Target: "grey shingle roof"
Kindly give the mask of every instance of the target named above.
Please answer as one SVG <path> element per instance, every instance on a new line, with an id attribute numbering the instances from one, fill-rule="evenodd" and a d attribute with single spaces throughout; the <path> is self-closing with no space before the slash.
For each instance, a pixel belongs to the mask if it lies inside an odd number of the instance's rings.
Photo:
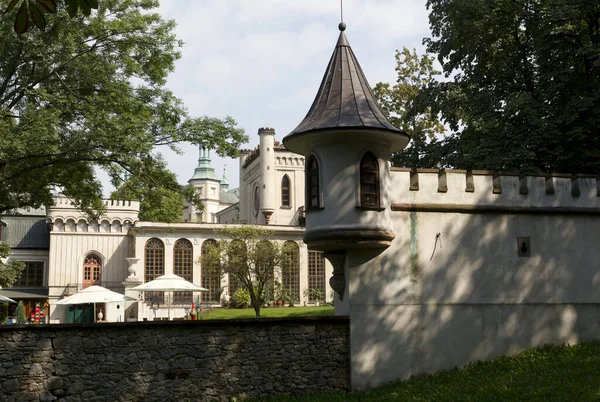
<path id="1" fill-rule="evenodd" d="M 13 248 L 24 249 L 49 249 L 49 233 L 47 224 L 45 218 L 26 216 L 6 216 L 1 219 L 6 225 L 2 232 L 2 240 Z"/>
<path id="2" fill-rule="evenodd" d="M 340 33 L 337 44 L 328 65 L 317 94 L 311 107 L 303 121 L 284 139 L 284 144 L 289 137 L 310 132 L 335 129 L 372 129 L 393 132 L 406 136 L 404 132 L 393 126 L 379 108 L 365 76 L 353 52 L 343 31 L 345 27 L 340 26 Z"/>

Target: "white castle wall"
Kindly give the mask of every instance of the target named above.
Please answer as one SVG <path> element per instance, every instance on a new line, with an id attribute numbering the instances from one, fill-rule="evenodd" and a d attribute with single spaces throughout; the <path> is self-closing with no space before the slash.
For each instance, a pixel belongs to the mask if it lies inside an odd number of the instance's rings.
<path id="1" fill-rule="evenodd" d="M 573 177 L 566 175 L 520 177 L 504 175 L 496 176 L 491 172 L 473 172 L 473 192 L 467 190 L 467 175 L 463 172 L 446 172 L 446 190 L 437 170 L 421 170 L 416 176 L 404 169 L 393 169 L 392 174 L 392 217 L 396 237 L 389 248 L 379 254 L 372 251 L 349 250 L 346 271 L 349 285 L 351 328 L 352 382 L 353 388 L 363 388 L 417 373 L 431 372 L 550 343 L 574 342 L 596 338 L 600 327 L 600 244 L 600 214 L 597 179 L 593 177 Z M 521 238 L 529 238 L 527 253 L 519 252 Z"/>
<path id="2" fill-rule="evenodd" d="M 101 281 L 120 292 L 119 285 L 128 276 L 126 258 L 132 255 L 131 239 L 128 235 L 128 229 L 138 221 L 139 202 L 135 201 L 111 200 L 103 200 L 107 211 L 97 219 L 91 218 L 76 208 L 68 198 L 60 197 L 54 199 L 54 205 L 47 209 L 47 221 L 51 223 L 49 256 L 47 277 L 50 303 L 50 322 L 63 321 L 65 308 L 52 304 L 68 291 L 72 292 L 81 287 L 83 280 L 83 262 L 86 255 L 94 253 L 100 256 L 102 260 L 102 270 Z"/>

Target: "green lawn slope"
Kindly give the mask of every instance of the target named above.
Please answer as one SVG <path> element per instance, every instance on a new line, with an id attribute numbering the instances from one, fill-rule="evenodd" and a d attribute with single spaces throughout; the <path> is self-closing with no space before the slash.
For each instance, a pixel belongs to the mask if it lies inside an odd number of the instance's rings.
<path id="1" fill-rule="evenodd" d="M 468 366 L 438 373 L 406 381 L 393 383 L 369 391 L 346 393 L 332 393 L 302 396 L 286 396 L 270 399 L 259 399 L 263 401 L 307 402 L 325 401 L 329 402 L 342 401 L 479 401 L 600 401 L 600 341 L 570 346 L 558 346 L 548 345 L 541 348 L 529 350 L 512 357 L 500 357 L 493 360 L 475 363 Z"/>

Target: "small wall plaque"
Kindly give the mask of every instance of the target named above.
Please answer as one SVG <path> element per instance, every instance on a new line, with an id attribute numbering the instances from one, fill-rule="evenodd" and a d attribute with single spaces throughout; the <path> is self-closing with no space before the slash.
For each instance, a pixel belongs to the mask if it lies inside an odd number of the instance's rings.
<path id="1" fill-rule="evenodd" d="M 530 238 L 528 237 L 517 237 L 518 255 L 520 257 L 530 257 L 531 255 Z"/>

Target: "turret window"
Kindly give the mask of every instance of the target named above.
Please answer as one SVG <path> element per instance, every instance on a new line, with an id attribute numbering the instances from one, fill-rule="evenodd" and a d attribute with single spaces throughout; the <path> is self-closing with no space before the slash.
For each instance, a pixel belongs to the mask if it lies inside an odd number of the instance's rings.
<path id="1" fill-rule="evenodd" d="M 308 209 L 316 209 L 321 207 L 320 199 L 319 174 L 319 166 L 317 161 L 315 157 L 311 156 L 308 161 L 307 180 L 307 201 Z"/>
<path id="2" fill-rule="evenodd" d="M 282 180 L 281 189 L 281 200 L 282 198 L 281 205 L 284 207 L 288 207 L 291 205 L 290 202 L 290 180 L 288 176 L 289 175 L 284 175 Z"/>
<path id="3" fill-rule="evenodd" d="M 361 202 L 361 206 L 366 207 L 379 207 L 380 202 L 379 189 L 379 173 L 378 162 L 374 155 L 370 152 L 368 152 L 362 157 L 360 164 L 360 182 Z"/>

